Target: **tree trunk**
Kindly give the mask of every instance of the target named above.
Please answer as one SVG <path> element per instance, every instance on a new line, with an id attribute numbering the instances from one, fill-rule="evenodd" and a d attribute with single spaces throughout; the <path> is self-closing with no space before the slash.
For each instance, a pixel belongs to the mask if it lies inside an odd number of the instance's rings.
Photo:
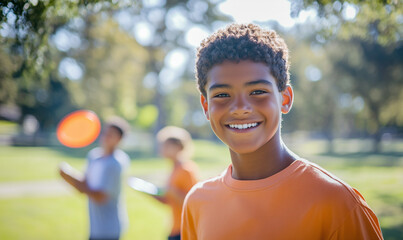
<path id="1" fill-rule="evenodd" d="M 159 151 L 158 143 L 155 137 L 159 130 L 165 126 L 166 124 L 166 114 L 164 106 L 164 96 L 160 93 L 162 93 L 161 84 L 159 80 L 160 79 L 157 79 L 154 101 L 153 101 L 158 110 L 158 115 L 157 120 L 153 128 L 153 153 L 158 156 L 158 149 Z M 149 63 L 150 69 L 152 72 L 159 73 L 161 69 L 160 68 L 155 55 L 155 48 L 151 47 L 147 47 L 150 53 L 150 58 Z"/>
<path id="2" fill-rule="evenodd" d="M 376 153 L 380 153 L 382 151 L 381 140 L 382 135 L 380 130 L 378 130 L 377 133 L 374 134 L 373 141 L 373 152 Z"/>

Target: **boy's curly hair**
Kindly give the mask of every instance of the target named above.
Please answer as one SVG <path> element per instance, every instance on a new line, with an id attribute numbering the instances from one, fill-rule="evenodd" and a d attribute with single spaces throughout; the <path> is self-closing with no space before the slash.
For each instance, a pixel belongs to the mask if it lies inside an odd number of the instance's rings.
<path id="1" fill-rule="evenodd" d="M 207 76 L 208 72 L 212 67 L 225 61 L 229 61 L 238 63 L 243 60 L 249 60 L 266 64 L 277 81 L 279 91 L 283 91 L 289 81 L 289 73 L 288 50 L 287 46 L 284 41 L 275 31 L 263 29 L 255 24 L 240 24 L 234 23 L 223 29 L 219 30 L 208 38 L 203 40 L 197 52 L 196 63 L 196 77 L 199 90 L 206 98 L 207 94 L 205 87 L 207 83 Z"/>

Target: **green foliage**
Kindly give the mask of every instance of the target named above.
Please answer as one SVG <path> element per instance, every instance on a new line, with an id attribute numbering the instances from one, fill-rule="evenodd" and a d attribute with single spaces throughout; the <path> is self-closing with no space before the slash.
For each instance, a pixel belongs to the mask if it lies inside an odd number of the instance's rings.
<path id="1" fill-rule="evenodd" d="M 79 32 L 84 37 L 81 41 L 86 43 L 87 47 L 83 48 L 75 49 L 69 52 L 70 56 L 76 58 L 84 67 L 84 75 L 81 80 L 69 82 L 71 92 L 77 105 L 83 108 L 88 108 L 99 114 L 102 118 L 106 118 L 112 115 L 119 115 L 130 121 L 135 120 L 137 113 L 137 94 L 142 91 L 141 86 L 142 80 L 145 73 L 144 66 L 148 58 L 148 54 L 127 32 L 123 31 L 111 16 L 103 14 L 94 14 L 86 17 L 82 29 L 71 29 Z"/>
<path id="2" fill-rule="evenodd" d="M 335 126 L 337 107 L 337 99 L 340 92 L 333 80 L 333 69 L 327 55 L 326 48 L 318 45 L 311 44 L 311 40 L 309 37 L 303 38 L 301 37 L 297 38 L 298 34 L 294 36 L 286 39 L 292 55 L 291 58 L 291 83 L 294 88 L 295 94 L 295 98 L 291 112 L 284 116 L 285 121 L 282 128 L 287 132 L 298 130 L 305 130 L 318 132 L 322 132 L 331 139 L 332 131 Z M 320 71 L 320 75 L 318 79 L 310 80 L 309 69 L 316 69 Z M 305 28 L 299 30 L 303 32 Z"/>
<path id="3" fill-rule="evenodd" d="M 295 91 L 294 107 L 289 114 L 284 116 L 283 131 L 288 132 L 299 130 L 313 131 L 322 135 L 331 141 L 335 137 L 345 137 L 361 135 L 371 135 L 377 140 L 373 147 L 373 151 L 379 151 L 379 140 L 385 130 L 393 134 L 403 127 L 401 112 L 396 110 L 403 107 L 401 97 L 403 93 L 402 70 L 402 42 L 384 45 L 378 42 L 359 38 L 352 38 L 348 40 L 337 38 L 323 42 L 318 40 L 316 31 L 312 31 L 313 26 L 307 24 L 303 26 L 298 26 L 291 35 L 286 36 L 286 41 L 289 46 L 291 54 L 291 82 Z M 310 79 L 310 72 L 312 68 L 319 71 L 320 79 Z M 329 143 L 329 152 L 333 147 Z"/>
<path id="4" fill-rule="evenodd" d="M 155 105 L 149 104 L 150 105 L 142 106 L 140 110 L 136 121 L 139 126 L 145 128 L 150 128 L 154 124 L 158 117 L 159 111 L 158 113 L 158 109 Z"/>
<path id="5" fill-rule="evenodd" d="M 0 51 L 0 104 L 17 105 L 22 111 L 22 118 L 28 114 L 34 115 L 39 121 L 42 131 L 53 131 L 57 123 L 66 113 L 78 108 L 92 109 L 104 119 L 112 115 L 119 115 L 143 128 L 157 130 L 166 124 L 184 126 L 196 136 L 208 138 L 214 136 L 200 110 L 199 94 L 193 81 L 193 47 L 185 44 L 186 31 L 195 26 L 202 26 L 208 29 L 217 21 L 228 21 L 227 17 L 220 14 L 215 7 L 220 1 L 117 1 L 101 0 L 81 1 L 23 1 L 14 0 L 0 3 L 0 23 L 3 29 L 0 39 L 2 45 Z M 402 128 L 403 120 L 402 105 L 403 94 L 401 90 L 401 27 L 402 4 L 397 0 L 383 1 L 326 1 L 302 0 L 292 2 L 294 17 L 303 9 L 313 8 L 318 11 L 321 21 L 299 26 L 284 33 L 291 50 L 291 75 L 296 97 L 294 107 L 290 114 L 286 115 L 283 127 L 284 132 L 303 130 L 320 132 L 330 140 L 335 137 L 356 134 L 374 134 L 379 137 L 383 127 Z M 178 48 L 188 51 L 188 70 L 175 70 L 175 83 L 168 87 L 163 82 L 167 68 L 165 58 L 171 51 Z M 83 71 L 82 79 L 72 80 L 59 74 L 59 63 L 66 58 L 74 59 Z M 58 48 L 54 38 L 63 30 L 79 38 L 80 45 L 65 50 Z M 139 44 L 133 30 L 139 23 L 148 25 L 153 34 L 150 42 Z M 310 81 L 305 72 L 312 67 L 320 69 L 322 78 L 318 81 Z M 169 17 L 173 14 L 181 14 L 188 22 L 182 26 L 173 27 Z M 124 27 L 116 16 L 123 13 L 131 16 Z M 344 13 L 349 8 L 357 9 L 356 18 L 347 18 Z M 347 107 L 340 106 L 340 99 L 344 96 L 349 97 L 351 104 Z M 364 109 L 355 108 L 353 102 L 364 101 Z M 155 74 L 151 84 L 144 76 L 151 72 Z M 158 111 L 147 109 L 150 104 L 156 107 Z"/>
<path id="6" fill-rule="evenodd" d="M 328 38 L 332 38 L 337 35 L 343 39 L 358 38 L 364 39 L 371 42 L 376 42 L 382 45 L 389 45 L 401 41 L 403 30 L 401 26 L 401 18 L 403 11 L 402 0 L 374 0 L 370 1 L 350 0 L 341 0 L 337 1 L 325 0 L 302 0 L 300 1 L 291 1 L 292 5 L 292 16 L 298 16 L 301 10 L 311 8 L 316 10 L 324 23 L 322 33 Z M 354 8 L 356 12 L 356 16 L 351 20 L 345 13 L 348 7 Z"/>
<path id="7" fill-rule="evenodd" d="M 30 1 L 12 0 L 12 1 L 0 1 L 0 22 L 1 26 L 4 30 L 0 40 L 11 60 L 16 59 L 19 61 L 13 61 L 12 70 L 11 74 L 14 84 L 3 84 L 9 82 L 7 78 L 1 79 L 1 84 L 6 87 L 5 91 L 9 92 L 11 96 L 0 99 L 0 104 L 7 103 L 20 107 L 22 114 L 20 123 L 26 115 L 30 114 L 36 117 L 39 121 L 41 130 L 49 130 L 53 128 L 61 117 L 74 108 L 70 100 L 70 95 L 66 88 L 65 83 L 58 78 L 56 73 L 58 63 L 57 56 L 50 46 L 50 36 L 56 32 L 60 27 L 67 23 L 70 19 L 79 15 L 87 9 L 91 9 L 95 8 L 101 10 L 104 5 L 99 5 L 95 7 L 97 1 Z M 0 65 L 0 69 L 7 68 L 7 65 Z"/>
<path id="8" fill-rule="evenodd" d="M 401 67 L 403 63 L 403 45 L 401 44 L 388 46 L 384 46 L 378 43 L 365 41 L 358 39 L 354 39 L 348 42 L 342 41 L 335 43 L 335 46 L 330 46 L 332 52 L 330 55 L 333 59 L 335 66 L 335 71 L 339 72 L 339 85 L 354 96 L 359 96 L 363 98 L 365 103 L 365 117 L 368 123 L 367 131 L 372 134 L 378 133 L 381 127 L 393 125 L 402 127 L 403 125 L 399 119 L 401 118 L 396 110 L 403 107 L 402 103 L 398 100 L 402 93 L 403 85 L 401 78 L 403 72 Z"/>
<path id="9" fill-rule="evenodd" d="M 142 80 L 146 72 L 158 73 L 163 69 L 165 55 L 173 49 L 186 46 L 184 38 L 186 31 L 196 24 L 210 26 L 213 21 L 226 19 L 217 12 L 215 7 L 220 1 L 209 2 L 199 1 L 165 1 L 157 2 L 100 0 L 54 1 L 25 1 L 14 0 L 0 3 L 0 24 L 5 28 L 0 39 L 4 46 L 4 54 L 19 60 L 10 62 L 7 56 L 0 66 L 0 85 L 4 91 L 0 91 L 0 104 L 8 103 L 21 107 L 23 119 L 28 113 L 38 118 L 42 131 L 52 130 L 60 118 L 68 112 L 78 108 L 87 108 L 96 112 L 103 118 L 113 115 L 119 115 L 133 122 L 137 115 L 137 105 L 155 104 L 160 111 L 155 129 L 161 128 L 170 116 L 165 107 L 165 97 L 159 79 L 154 90 L 143 90 Z M 84 74 L 80 81 L 74 82 L 60 75 L 58 69 L 60 62 L 67 57 L 77 62 Z M 58 49 L 53 38 L 61 31 L 76 34 L 80 39 L 80 45 L 67 49 Z M 147 24 L 153 33 L 151 43 L 140 47 L 133 36 L 133 29 L 137 23 Z M 177 10 L 189 20 L 184 28 L 169 27 L 169 15 Z M 123 27 L 114 21 L 119 13 L 129 14 L 131 19 Z M 173 122 L 180 123 L 177 117 Z M 78 25 L 84 21 L 84 26 Z"/>
<path id="10" fill-rule="evenodd" d="M 17 67 L 16 65 L 8 55 L 5 49 L 1 48 L 0 49 L 0 67 L 0 81 L 0 104 L 9 104 L 14 102 L 17 97 L 17 93 L 18 87 L 16 83 L 13 79 L 12 76 Z M 15 61 L 18 59 L 14 59 Z"/>

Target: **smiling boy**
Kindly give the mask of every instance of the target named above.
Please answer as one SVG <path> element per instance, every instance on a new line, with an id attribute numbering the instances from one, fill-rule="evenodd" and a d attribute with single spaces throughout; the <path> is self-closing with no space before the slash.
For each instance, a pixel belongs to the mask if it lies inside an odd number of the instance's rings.
<path id="1" fill-rule="evenodd" d="M 232 24 L 212 35 L 201 43 L 196 60 L 196 75 L 201 95 L 201 104 L 213 131 L 229 148 L 232 164 L 218 177 L 196 184 L 186 197 L 183 210 L 182 231 L 182 239 L 204 239 L 208 240 L 237 239 L 383 239 L 377 218 L 358 191 L 318 166 L 297 156 L 288 149 L 281 139 L 281 123 L 282 115 L 290 111 L 293 101 L 293 91 L 289 83 L 289 69 L 287 45 L 274 31 L 265 30 L 256 25 Z"/>

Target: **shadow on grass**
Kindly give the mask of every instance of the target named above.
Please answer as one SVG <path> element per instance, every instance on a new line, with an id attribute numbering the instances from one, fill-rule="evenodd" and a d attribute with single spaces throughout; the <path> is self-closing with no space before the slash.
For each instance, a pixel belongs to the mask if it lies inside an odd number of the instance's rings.
<path id="1" fill-rule="evenodd" d="M 403 239 L 403 225 L 399 225 L 401 226 L 396 226 L 389 228 L 382 228 L 382 230 L 383 236 L 385 240 L 399 240 Z"/>
<path id="2" fill-rule="evenodd" d="M 320 156 L 335 158 L 337 158 L 337 161 L 342 161 L 345 166 L 348 167 L 372 166 L 381 167 L 390 167 L 403 166 L 403 152 L 391 152 L 379 153 L 359 152 L 354 153 L 327 153 L 317 154 Z"/>
<path id="3" fill-rule="evenodd" d="M 395 191 L 387 192 L 381 192 L 377 194 L 376 195 L 377 198 L 382 200 L 382 202 L 390 206 L 391 205 L 399 207 L 401 210 L 402 213 L 403 211 L 403 198 L 402 200 L 399 196 L 399 189 L 395 189 Z"/>
<path id="4" fill-rule="evenodd" d="M 343 153 L 323 153 L 319 155 L 323 155 L 328 156 L 345 157 L 352 157 L 350 158 L 359 157 L 377 156 L 382 157 L 382 156 L 387 157 L 403 157 L 403 152 L 398 152 L 392 151 L 394 152 L 383 152 L 379 153 L 367 152 L 361 152 Z"/>

